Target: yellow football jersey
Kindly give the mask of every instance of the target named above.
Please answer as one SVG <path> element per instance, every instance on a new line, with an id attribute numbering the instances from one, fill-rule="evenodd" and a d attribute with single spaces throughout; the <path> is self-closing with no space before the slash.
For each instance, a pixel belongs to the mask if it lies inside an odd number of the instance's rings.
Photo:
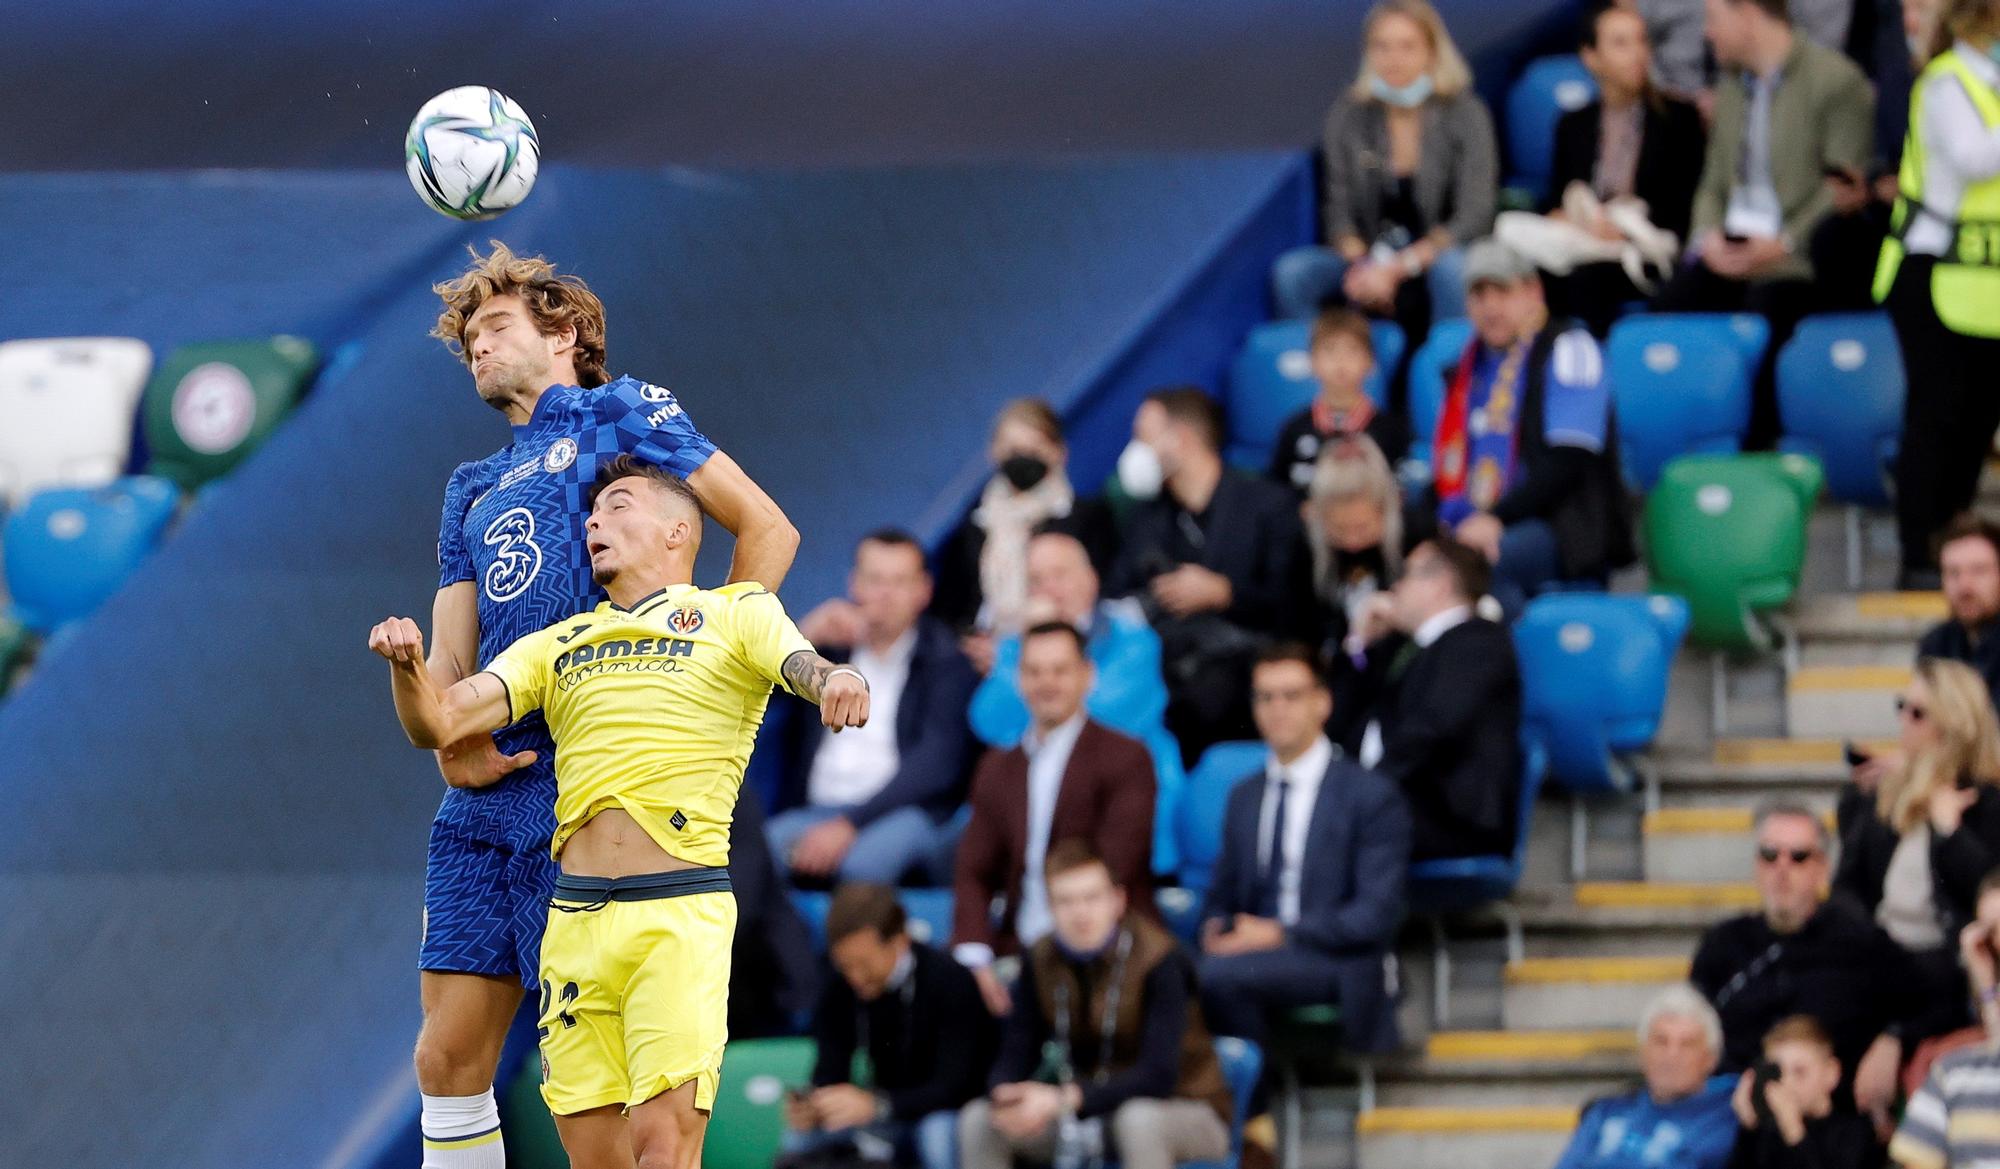
<path id="1" fill-rule="evenodd" d="M 741 781 L 773 685 L 783 685 L 782 665 L 791 654 L 812 649 L 774 595 L 752 581 L 706 591 L 689 584 L 671 586 L 625 610 L 610 602 L 517 640 L 484 668 L 507 688 L 511 720 L 541 708 L 556 744 L 557 828 L 550 847 L 558 857 L 566 840 L 597 812 L 615 806 L 630 814 L 659 845 L 676 857 L 698 865 L 726 866 L 730 822 Z"/>

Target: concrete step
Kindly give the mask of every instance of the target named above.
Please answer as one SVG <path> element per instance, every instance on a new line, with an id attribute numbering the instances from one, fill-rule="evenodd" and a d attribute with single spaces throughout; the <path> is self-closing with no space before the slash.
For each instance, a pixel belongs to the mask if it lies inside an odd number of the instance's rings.
<path id="1" fill-rule="evenodd" d="M 1635 1025 L 1647 1004 L 1661 989 L 1686 979 L 1690 960 L 1688 954 L 1658 954 L 1628 957 L 1562 957 L 1530 958 L 1508 964 L 1503 974 L 1502 1019 L 1505 1030 L 1615 1029 Z"/>
<path id="2" fill-rule="evenodd" d="M 1877 592 L 1824 594 L 1797 599 L 1790 611 L 1791 622 L 1804 642 L 1874 641 L 1912 646 L 1931 627 L 1949 615 L 1942 592 L 1933 591 L 1915 592 Z"/>
<path id="3" fill-rule="evenodd" d="M 1786 698 L 1787 726 L 1790 737 L 1810 739 L 1889 738 L 1898 734 L 1893 698 L 1909 683 L 1911 671 L 1908 665 L 1896 666 L 1830 666 L 1801 668 L 1790 677 Z"/>
<path id="4" fill-rule="evenodd" d="M 1356 1123 L 1357 1163 L 1359 1169 L 1515 1169 L 1552 1164 L 1559 1156 L 1576 1124 L 1578 1107 L 1497 1108 L 1403 1107 L 1378 1108 L 1359 1114 Z"/>
<path id="5" fill-rule="evenodd" d="M 1706 892 L 1675 897 L 1663 895 L 1649 901 L 1622 894 L 1632 883 L 1593 882 L 1554 892 L 1523 891 L 1513 900 L 1526 932 L 1527 954 L 1536 957 L 1631 957 L 1670 953 L 1692 954 L 1702 933 L 1718 922 L 1755 906 L 1754 889 L 1744 901 L 1740 891 L 1720 898 Z M 1682 890 L 1689 886 L 1639 886 L 1650 889 Z M 1584 890 L 1584 904 L 1577 901 L 1576 890 Z"/>
<path id="6" fill-rule="evenodd" d="M 1754 810 L 1748 806 L 1670 807 L 1648 814 L 1641 825 L 1645 875 L 1649 881 L 1687 883 L 1703 881 L 1750 881 L 1754 871 Z M 1817 799 L 1829 831 L 1833 830 L 1834 822 L 1830 804 Z"/>
<path id="7" fill-rule="evenodd" d="M 1383 1107 L 1413 1106 L 1475 1108 L 1572 1106 L 1595 1095 L 1616 1091 L 1630 1084 L 1637 1073 L 1635 1034 L 1630 1030 L 1556 1032 L 1450 1031 L 1431 1035 L 1420 1053 L 1376 1062 L 1377 1104 Z"/>

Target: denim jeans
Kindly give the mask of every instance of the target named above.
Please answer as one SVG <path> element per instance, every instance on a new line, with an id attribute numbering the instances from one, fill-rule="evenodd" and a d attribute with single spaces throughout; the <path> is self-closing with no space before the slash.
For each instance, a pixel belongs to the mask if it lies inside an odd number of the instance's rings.
<path id="1" fill-rule="evenodd" d="M 925 1115 L 914 1124 L 891 1121 L 866 1126 L 866 1131 L 893 1145 L 896 1150 L 897 1164 L 922 1169 L 957 1169 L 957 1111 L 939 1111 Z M 781 1153 L 810 1152 L 852 1141 L 856 1130 L 786 1130 L 781 1140 Z"/>
<path id="2" fill-rule="evenodd" d="M 940 829 L 921 808 L 899 808 L 862 827 L 839 868 L 838 879 L 843 882 L 858 881 L 895 885 L 914 867 L 930 879 Z M 770 817 L 765 832 L 773 856 L 783 870 L 789 871 L 789 859 L 794 846 L 807 831 L 822 823 L 852 812 L 853 808 L 803 806 Z"/>

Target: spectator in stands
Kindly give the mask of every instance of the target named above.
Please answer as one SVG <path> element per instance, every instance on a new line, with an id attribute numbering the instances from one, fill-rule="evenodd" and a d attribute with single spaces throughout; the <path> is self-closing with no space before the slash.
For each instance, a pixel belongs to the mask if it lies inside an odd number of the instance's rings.
<path id="1" fill-rule="evenodd" d="M 1360 437 L 1369 438 L 1393 467 L 1408 453 L 1411 435 L 1408 421 L 1400 414 L 1378 408 L 1365 393 L 1365 383 L 1377 365 L 1368 319 L 1351 309 L 1330 306 L 1315 318 L 1310 336 L 1311 366 L 1320 391 L 1311 403 L 1287 421 L 1280 430 L 1271 458 L 1270 477 L 1303 497 L 1308 492 L 1321 451 L 1338 441 Z"/>
<path id="2" fill-rule="evenodd" d="M 892 887 L 858 883 L 842 886 L 834 895 L 827 917 L 828 954 L 838 975 L 824 990 L 813 1022 L 817 1051 L 810 1091 L 789 1099 L 785 1108 L 788 1152 L 852 1144 L 860 1133 L 895 1148 L 897 1164 L 925 1169 L 955 1169 L 956 1111 L 983 1091 L 985 1074 L 997 1049 L 997 1026 L 982 1008 L 972 976 L 948 956 L 908 937 L 905 915 Z M 856 1055 L 866 1054 L 865 1082 L 857 1082 Z"/>
<path id="3" fill-rule="evenodd" d="M 920 546 L 907 533 L 885 529 L 863 538 L 856 550 L 847 599 L 825 602 L 800 621 L 801 631 L 831 660 L 854 663 L 869 678 L 873 715 L 866 726 L 833 737 L 813 720 L 789 718 L 781 736 L 787 783 L 804 789 L 804 805 L 773 815 L 768 826 L 772 852 L 798 876 L 895 884 L 912 869 L 926 866 L 937 847 L 938 825 L 957 809 L 974 755 L 966 711 L 978 679 L 947 626 L 923 613 L 932 591 Z"/>
<path id="4" fill-rule="evenodd" d="M 2000 730 L 1985 683 L 1969 665 L 1923 657 L 1897 706 L 1901 728 L 1901 762 L 1880 780 L 1874 804 L 1843 826 L 1841 858 L 1834 880 L 1835 891 L 1853 898 L 1911 957 L 1920 997 L 1933 1008 L 1905 1028 L 1901 1038 L 1906 1053 L 1922 1040 L 1966 1025 L 1966 989 L 1955 943 L 1959 932 L 1973 919 L 1979 883 L 2000 861 Z"/>
<path id="5" fill-rule="evenodd" d="M 1913 149 L 1906 148 L 1890 238 L 1884 245 L 1875 290 L 1897 328 L 1907 381 L 1903 433 L 1896 468 L 1896 492 L 1904 587 L 1931 587 L 1931 538 L 1947 519 L 1971 506 L 2000 416 L 2000 402 L 1984 373 L 2000 361 L 2000 274 L 1988 263 L 1987 224 L 2000 217 L 2000 134 L 1994 114 L 2000 109 L 2000 64 L 1992 55 L 2000 41 L 2000 5 L 1990 0 L 1950 0 L 1940 8 L 1941 37 L 1955 38 L 1926 65 L 1913 90 L 1909 119 Z"/>
<path id="6" fill-rule="evenodd" d="M 1351 746 L 1360 761 L 1396 783 L 1409 803 L 1413 822 L 1412 860 L 1511 854 L 1517 837 L 1520 770 L 1521 681 L 1511 639 L 1504 628 L 1474 612 L 1475 603 L 1486 592 L 1489 568 L 1478 550 L 1442 536 L 1414 548 L 1389 596 L 1377 596 L 1362 634 L 1368 645 L 1360 692 L 1369 714 Z"/>
<path id="7" fill-rule="evenodd" d="M 1253 675 L 1253 710 L 1269 755 L 1261 772 L 1240 780 L 1229 796 L 1221 830 L 1221 848 L 1203 912 L 1199 977 L 1205 1014 L 1214 1032 L 1264 1042 L 1266 1015 L 1273 1010 L 1324 1003 L 1338 1004 L 1348 1042 L 1361 1051 L 1387 1051 L 1397 1046 L 1394 1001 L 1386 974 L 1403 911 L 1403 893 L 1410 849 L 1410 813 L 1394 784 L 1348 759 L 1321 731 L 1332 711 L 1332 696 L 1309 648 L 1293 642 L 1260 653 Z"/>
<path id="8" fill-rule="evenodd" d="M 1439 524 L 1492 562 L 1496 598 L 1511 616 L 1546 585 L 1559 580 L 1601 580 L 1633 558 L 1632 538 L 1619 466 L 1612 405 L 1601 348 L 1585 329 L 1548 315 L 1539 276 L 1527 261 L 1499 242 L 1485 239 L 1468 250 L 1467 301 L 1474 333 L 1450 378 L 1433 443 L 1434 488 Z"/>
<path id="9" fill-rule="evenodd" d="M 1827 1031 L 1812 1016 L 1798 1015 L 1781 1020 L 1763 1037 L 1762 1056 L 1778 1075 L 1761 1081 L 1757 1071 L 1743 1072 L 1732 1097 L 1732 1107 L 1740 1126 L 1728 1169 L 1792 1169 L 1803 1165 L 1819 1169 L 1876 1169 L 1884 1163 L 1884 1152 L 1869 1121 L 1852 1111 L 1835 1109 L 1835 1095 L 1844 1074 Z"/>
<path id="10" fill-rule="evenodd" d="M 1958 942 L 1986 1041 L 1944 1054 L 1929 1069 L 1920 1089 L 1912 1094 L 1889 1150 L 1892 1161 L 1906 1169 L 1936 1169 L 1990 1165 L 2000 1158 L 2000 1070 L 2000 1010 L 2000 978 L 1996 977 L 1996 938 L 2000 938 L 2000 873 L 1993 873 L 1981 883 L 1978 919 L 1961 931 Z"/>
<path id="11" fill-rule="evenodd" d="M 1028 602 L 1025 613 L 1031 625 L 1060 621 L 1084 634 L 1094 675 L 1086 703 L 1091 718 L 1150 744 L 1161 734 L 1168 698 L 1162 674 L 1160 641 L 1136 603 L 1101 599 L 1100 580 L 1081 542 L 1066 530 L 1047 527 L 1033 535 L 1027 547 Z M 1019 679 L 1022 637 L 1015 635 L 997 641 L 994 665 L 974 694 L 969 712 L 974 733 L 987 745 L 1002 748 L 1015 746 L 1032 721 Z"/>
<path id="12" fill-rule="evenodd" d="M 1584 1108 L 1576 1131 L 1554 1169 L 1724 1169 L 1737 1131 L 1730 1107 L 1731 1077 L 1714 1075 L 1722 1043 L 1721 1024 L 1713 1009 L 1695 988 L 1683 985 L 1665 989 L 1649 1003 L 1638 1025 L 1639 1055 L 1644 1084 L 1632 1092 L 1595 1099 Z"/>
<path id="13" fill-rule="evenodd" d="M 1780 803 L 1761 808 L 1755 820 L 1756 849 L 1755 878 L 1762 910 L 1717 924 L 1704 934 L 1692 962 L 1691 980 L 1715 1006 L 1724 1024 L 1723 1070 L 1734 1074 L 1756 1063 L 1764 1035 L 1784 1017 L 1812 1015 L 1825 1028 L 1843 1067 L 1850 1070 L 1855 1102 L 1871 1113 L 1891 1102 L 1903 1051 L 1900 1035 L 1905 1020 L 1918 1013 L 1908 955 L 1846 899 L 1827 900 L 1830 836 L 1822 815 L 1800 805 Z"/>
<path id="14" fill-rule="evenodd" d="M 811 931 L 786 892 L 785 878 L 770 851 L 762 800 L 756 791 L 744 786 L 739 792 L 729 829 L 729 868 L 738 921 L 731 953 L 728 1034 L 744 1038 L 793 1033 L 796 1018 L 811 1009 L 819 994 L 820 965 Z"/>
<path id="15" fill-rule="evenodd" d="M 1221 458 L 1222 422 L 1218 404 L 1201 390 L 1186 386 L 1150 393 L 1135 416 L 1132 441 L 1118 460 L 1119 482 L 1139 504 L 1130 514 L 1110 591 L 1115 596 L 1138 595 L 1163 644 L 1163 665 L 1170 697 L 1168 719 L 1188 762 L 1213 741 L 1249 737 L 1247 698 L 1249 661 L 1261 644 L 1288 627 L 1295 566 L 1303 538 L 1296 501 L 1283 487 L 1225 466 Z"/>
<path id="16" fill-rule="evenodd" d="M 995 956 L 1032 946 L 1054 927 L 1045 883 L 1034 879 L 1054 843 L 1075 838 L 1090 842 L 1138 913 L 1151 915 L 1151 852 L 1156 793 L 1153 763 L 1142 743 L 1090 719 L 1083 706 L 1094 675 L 1084 638 L 1074 626 L 1053 622 L 1032 627 L 1023 637 L 1020 654 L 1020 685 L 1033 721 L 1018 747 L 987 752 L 974 777 L 970 819 L 957 850 L 954 889 L 954 957 L 974 971 L 982 993 L 996 1015 L 1009 1010 L 1009 997 L 993 966 Z M 1005 902 L 996 922 L 991 910 L 997 899 Z"/>
<path id="17" fill-rule="evenodd" d="M 1642 200 L 1644 217 L 1655 229 L 1673 234 L 1675 248 L 1686 240 L 1705 139 L 1699 112 L 1689 103 L 1660 93 L 1650 77 L 1651 54 L 1642 17 L 1632 9 L 1608 5 L 1585 19 L 1580 56 L 1598 84 L 1599 100 L 1564 115 L 1557 125 L 1548 198 L 1543 210 L 1554 217 L 1572 219 L 1566 208 L 1575 203 L 1589 220 L 1572 223 L 1614 243 L 1628 243 L 1628 236 L 1604 214 L 1604 206 L 1619 201 Z M 1601 337 L 1628 303 L 1646 298 L 1622 262 L 1601 262 L 1580 266 L 1548 283 L 1548 298 L 1556 313 L 1582 322 Z M 1570 195 L 1571 187 L 1580 186 L 1591 198 Z"/>
<path id="18" fill-rule="evenodd" d="M 1705 36 L 1705 0 L 1617 0 L 1617 6 L 1634 9 L 1644 20 L 1651 49 L 1653 79 L 1664 93 L 1696 104 L 1706 118 L 1713 101 L 1710 61 Z"/>
<path id="19" fill-rule="evenodd" d="M 987 452 L 995 469 L 970 515 L 953 531 L 939 551 L 936 593 L 930 606 L 932 614 L 967 637 L 965 649 L 983 675 L 991 666 L 992 636 L 1017 634 L 1027 625 L 1028 587 L 1025 552 L 1032 533 L 1045 527 L 1057 527 L 1076 536 L 1098 568 L 1108 565 L 1117 541 L 1109 508 L 1100 500 L 1080 497 L 1066 474 L 1067 448 L 1059 414 L 1043 399 L 1023 398 L 1006 403 L 995 422 Z"/>
<path id="20" fill-rule="evenodd" d="M 1686 263 L 1654 302 L 1663 311 L 1752 311 L 1770 319 L 1772 337 L 1759 376 L 1747 442 L 1760 448 L 1772 444 L 1778 433 L 1774 373 L 1776 353 L 1814 301 L 1808 249 L 1813 233 L 1832 208 L 1832 195 L 1822 178 L 1828 165 L 1865 171 L 1872 155 L 1873 99 L 1866 79 L 1851 60 L 1796 33 L 1787 19 L 1786 0 L 1707 0 L 1707 37 L 1722 68 L 1705 162 L 1696 196 Z"/>
<path id="21" fill-rule="evenodd" d="M 1295 603 L 1310 641 L 1325 660 L 1337 660 L 1365 649 L 1357 634 L 1371 599 L 1387 590 L 1399 574 L 1404 556 L 1405 520 L 1399 485 L 1382 453 L 1371 443 L 1361 439 L 1328 446 L 1316 461 L 1304 513 L 1309 556 L 1302 565 L 1310 572 L 1304 587 L 1308 597 Z"/>
<path id="22" fill-rule="evenodd" d="M 1228 1152 L 1232 1099 L 1195 997 L 1193 965 L 1172 936 L 1143 913 L 1132 912 L 1111 870 L 1082 840 L 1065 840 L 1052 847 L 1044 870 L 1054 929 L 1028 952 L 987 1098 L 972 1100 L 959 1115 L 963 1169 L 1007 1169 L 1017 1155 L 1039 1164 L 1115 1159 L 1130 1169 L 1171 1169 L 1177 1162 L 1221 1160 Z"/>
<path id="23" fill-rule="evenodd" d="M 1304 319 L 1335 298 L 1369 314 L 1398 318 L 1415 341 L 1426 333 L 1431 322 L 1461 315 L 1463 288 L 1459 247 L 1490 232 L 1498 188 L 1497 150 L 1490 114 L 1471 88 L 1471 72 L 1428 0 L 1380 0 L 1370 11 L 1363 28 L 1364 60 L 1358 80 L 1331 108 L 1323 134 L 1325 247 L 1294 249 L 1279 258 L 1272 273 L 1274 296 L 1279 315 Z"/>

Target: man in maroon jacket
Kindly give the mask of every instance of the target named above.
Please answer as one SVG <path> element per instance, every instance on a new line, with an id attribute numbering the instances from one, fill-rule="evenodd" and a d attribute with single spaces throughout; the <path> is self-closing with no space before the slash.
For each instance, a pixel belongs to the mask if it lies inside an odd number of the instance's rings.
<path id="1" fill-rule="evenodd" d="M 1011 1008 L 1008 989 L 992 967 L 996 955 L 1021 951 L 1051 930 L 1051 922 L 1044 882 L 1023 875 L 1038 874 L 1052 844 L 1080 837 L 1103 859 L 1137 911 L 1151 915 L 1151 847 L 1156 790 L 1152 760 L 1142 743 L 1088 719 L 1083 706 L 1095 676 L 1081 635 L 1073 626 L 1057 622 L 1034 626 L 1024 635 L 1020 653 L 1020 686 L 1033 723 L 1017 748 L 989 751 L 979 765 L 972 784 L 971 817 L 956 857 L 953 956 L 973 970 L 988 1007 L 1000 1015 Z M 1005 902 L 996 922 L 991 909 L 997 898 Z"/>

